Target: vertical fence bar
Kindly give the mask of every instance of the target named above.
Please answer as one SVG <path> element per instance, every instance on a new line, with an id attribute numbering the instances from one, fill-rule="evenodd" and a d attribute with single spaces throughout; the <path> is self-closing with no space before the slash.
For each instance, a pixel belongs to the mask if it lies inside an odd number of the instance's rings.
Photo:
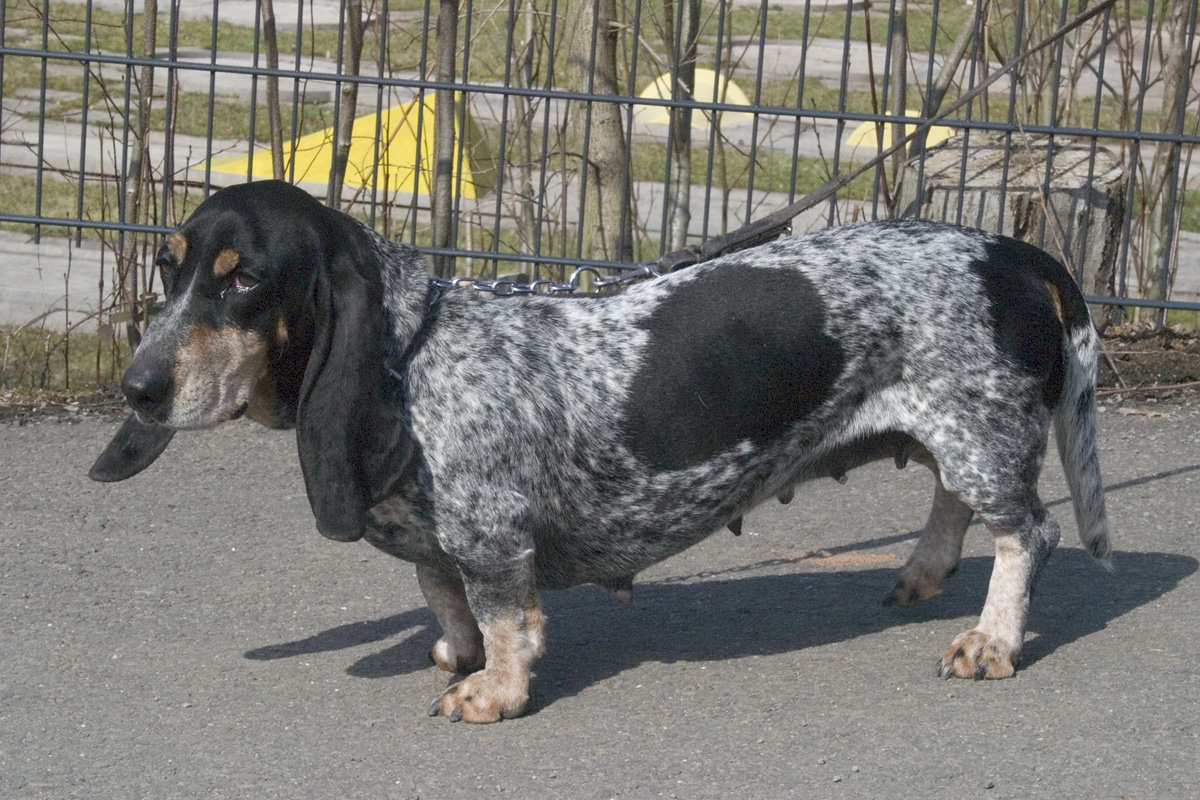
<path id="1" fill-rule="evenodd" d="M 492 245 L 489 249 L 498 254 L 500 253 L 501 233 L 501 224 L 505 186 L 505 174 L 508 163 L 507 153 L 510 104 L 511 94 L 507 91 L 501 96 L 500 127 L 496 158 L 496 177 L 492 233 Z M 517 33 L 516 28 L 519 18 L 517 0 L 508 0 L 509 17 L 506 26 L 507 39 L 505 47 L 503 85 L 506 90 L 511 89 Z M 493 274 L 499 274 L 499 259 L 491 260 Z M 523 127 L 527 123 L 523 119 L 520 123 Z"/>
<path id="2" fill-rule="evenodd" d="M 203 195 L 207 197 L 211 189 L 211 163 L 213 156 L 213 140 L 216 96 L 217 62 L 219 24 L 220 14 L 220 0 L 213 0 L 213 8 L 210 33 L 209 64 L 212 68 L 209 73 L 207 109 L 209 114 L 206 123 L 207 133 L 206 137 L 204 171 L 202 182 Z"/>
<path id="3" fill-rule="evenodd" d="M 87 149 L 91 76 L 91 62 L 86 60 L 83 64 L 80 130 L 80 143 L 76 195 L 76 219 L 82 221 L 84 217 L 84 204 L 86 177 Z M 93 0 L 87 0 L 85 7 L 83 51 L 86 57 L 92 55 L 92 40 Z M 81 247 L 83 231 L 82 226 L 76 226 L 75 245 Z M 4 85 L 0 74 L 0 86 Z M 0 19 L 4 15 L 0 10 Z M 0 0 L 2 6 L 4 0 Z"/>
<path id="4" fill-rule="evenodd" d="M 704 204 L 700 236 L 702 240 L 710 236 L 711 199 L 714 182 L 714 169 L 716 161 L 717 147 L 723 148 L 721 126 L 725 114 L 713 110 L 708 117 L 707 140 L 708 146 L 704 192 Z M 722 74 L 726 65 L 723 61 L 726 31 L 726 11 L 728 4 L 725 0 L 718 0 L 718 13 L 716 39 L 714 49 L 714 82 L 711 100 L 714 104 L 726 102 L 728 92 L 728 82 L 732 77 L 727 78 Z M 723 84 L 726 91 L 720 90 Z"/>
<path id="5" fill-rule="evenodd" d="M 301 135 L 301 119 L 300 115 L 301 99 L 305 93 L 301 88 L 301 79 L 297 76 L 293 80 L 292 110 L 290 128 L 290 140 L 292 147 L 287 165 L 287 178 L 289 182 L 296 182 L 296 166 L 297 156 L 294 145 Z M 294 46 L 295 53 L 293 63 L 293 69 L 299 74 L 302 67 L 305 2 L 297 2 L 297 10 Z M 386 39 L 386 27 L 382 33 Z"/>
<path id="6" fill-rule="evenodd" d="M 789 204 L 795 200 L 796 193 L 795 189 L 798 173 L 799 152 L 802 131 L 803 113 L 803 104 L 805 93 L 805 83 L 807 75 L 807 59 L 809 43 L 809 32 L 812 8 L 810 3 L 805 3 L 804 7 L 801 33 L 802 51 L 800 62 L 797 71 L 796 116 L 793 128 L 792 162 L 789 186 L 788 199 Z M 813 125 L 815 131 L 816 123 L 814 117 Z"/>
<path id="7" fill-rule="evenodd" d="M 164 145 L 161 175 L 161 206 L 159 210 L 158 223 L 169 226 L 173 221 L 174 192 L 176 115 L 178 99 L 177 85 L 178 73 L 175 65 L 178 61 L 179 13 L 181 0 L 172 0 L 169 9 L 169 21 L 168 57 L 166 68 L 166 89 L 164 123 Z"/>
<path id="8" fill-rule="evenodd" d="M 256 142 L 257 105 L 259 74 L 256 72 L 259 68 L 261 25 L 261 15 L 258 11 L 258 7 L 261 0 L 256 0 L 256 12 L 254 16 L 254 23 L 252 57 L 252 66 L 255 71 L 251 76 L 248 145 L 248 156 L 246 178 L 248 182 L 253 180 L 253 168 L 255 156 Z"/>
<path id="9" fill-rule="evenodd" d="M 451 203 L 450 242 L 448 246 L 455 246 L 458 239 L 461 220 L 463 193 L 463 179 L 466 141 L 468 137 L 467 122 L 467 111 L 468 91 L 452 93 L 453 125 L 450 132 L 451 143 L 453 148 L 453 162 Z M 472 48 L 473 8 L 472 0 L 464 0 L 465 10 L 462 16 L 464 21 L 461 74 L 464 83 L 470 83 L 471 52 Z M 468 238 L 470 235 L 470 224 L 464 226 Z"/>
<path id="10" fill-rule="evenodd" d="M 45 156 L 45 132 L 47 97 L 47 79 L 49 59 L 44 54 L 40 59 L 39 82 L 39 108 L 36 151 L 34 216 L 41 218 L 44 182 Z M 41 43 L 43 54 L 49 51 L 50 5 L 49 0 L 43 0 L 42 9 Z M 35 223 L 33 237 L 35 243 L 40 242 L 41 226 Z"/>
<path id="11" fill-rule="evenodd" d="M 1040 247 L 1045 247 L 1047 223 L 1054 211 L 1051 204 L 1053 172 L 1055 159 L 1054 152 L 1055 137 L 1052 131 L 1047 137 L 1047 152 L 1041 191 L 1043 207 L 1039 221 L 1037 243 Z M 1053 74 L 1048 124 L 1053 128 L 1057 123 L 1058 117 L 1059 95 L 1062 73 L 1062 62 L 1066 47 L 1065 39 L 1061 39 L 1054 45 Z M 1060 9 L 1058 26 L 1064 25 L 1068 18 L 1068 0 L 1063 0 Z M 1057 235 L 1058 231 L 1052 231 L 1052 235 Z"/>
<path id="12" fill-rule="evenodd" d="M 1095 174 L 1095 165 L 1099 146 L 1100 114 L 1103 96 L 1105 67 L 1107 56 L 1109 26 L 1111 18 L 1111 8 L 1104 13 L 1101 31 L 1101 41 L 1097 55 L 1098 66 L 1095 71 L 1096 79 L 1096 90 L 1093 100 L 1092 129 L 1094 133 L 1089 139 L 1088 171 L 1085 186 L 1091 187 Z M 1083 286 L 1091 213 L 1085 213 L 1082 218 L 1074 275 L 1077 283 Z M 1084 287 L 1085 292 L 1090 291 L 1095 287 Z M 1089 212 L 1091 197 L 1089 196 Z"/>
<path id="13" fill-rule="evenodd" d="M 852 3 L 848 0 L 846 6 L 845 18 L 843 34 L 843 60 L 838 97 L 838 108 L 839 116 L 836 126 L 836 137 L 833 150 L 833 162 L 830 174 L 831 179 L 840 175 L 840 163 L 841 141 L 845 126 L 845 121 L 843 115 L 846 111 L 851 47 Z M 835 224 L 837 213 L 837 197 L 835 194 L 829 201 L 827 224 L 831 225 Z"/>
<path id="14" fill-rule="evenodd" d="M 433 247 L 450 248 L 453 233 L 453 222 L 451 216 L 451 176 L 453 155 L 454 91 L 447 88 L 437 88 L 435 92 L 435 106 L 432 210 Z M 457 46 L 458 16 L 456 0 L 440 0 L 436 31 L 437 41 L 437 80 L 444 85 L 454 83 L 456 74 L 455 53 Z M 454 260 L 445 254 L 435 254 L 433 258 L 435 275 L 448 278 L 453 274 Z"/>
<path id="15" fill-rule="evenodd" d="M 1130 172 L 1127 190 L 1126 205 L 1127 211 L 1121 258 L 1123 269 L 1117 292 L 1119 297 L 1127 296 L 1128 288 L 1128 264 L 1129 252 L 1133 245 L 1133 214 L 1139 170 L 1141 162 L 1141 137 L 1136 137 L 1131 142 L 1128 163 Z M 1155 0 L 1148 0 L 1147 5 L 1142 64 L 1138 86 L 1135 120 L 1133 131 L 1142 133 L 1145 100 L 1149 79 L 1149 62 L 1151 47 L 1155 4 Z M 1115 320 L 1120 323 L 1123 315 L 1119 306 Z M 1135 277 L 1140 278 L 1140 269 Z"/>
<path id="16" fill-rule="evenodd" d="M 749 159 L 746 210 L 743 222 L 747 223 L 753 220 L 755 185 L 755 173 L 758 151 L 758 139 L 760 120 L 760 113 L 755 111 L 751 125 L 751 135 L 749 147 Z M 760 108 L 762 101 L 762 87 L 766 47 L 769 0 L 762 0 L 760 5 L 759 54 L 755 73 L 756 77 L 753 105 Z M 849 29 L 849 10 L 847 10 L 847 37 Z M 848 1 L 847 9 L 851 6 Z"/>

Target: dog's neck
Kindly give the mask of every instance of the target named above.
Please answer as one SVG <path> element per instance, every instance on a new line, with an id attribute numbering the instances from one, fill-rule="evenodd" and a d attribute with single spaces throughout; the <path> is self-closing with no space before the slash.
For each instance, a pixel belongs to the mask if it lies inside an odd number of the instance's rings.
<path id="1" fill-rule="evenodd" d="M 364 226 L 377 258 L 383 290 L 383 306 L 388 316 L 392 333 L 401 351 L 406 350 L 415 338 L 423 323 L 430 304 L 429 275 L 425 267 L 424 259 L 416 249 L 406 244 L 392 241 L 380 234 Z"/>

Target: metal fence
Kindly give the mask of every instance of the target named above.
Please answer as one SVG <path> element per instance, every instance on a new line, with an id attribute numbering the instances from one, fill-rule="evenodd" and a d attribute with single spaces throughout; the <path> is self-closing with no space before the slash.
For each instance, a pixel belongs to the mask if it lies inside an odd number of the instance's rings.
<path id="1" fill-rule="evenodd" d="M 1001 231 L 1035 242 L 1064 259 L 1092 299 L 1115 309 L 1200 309 L 1200 206 L 1189 167 L 1200 132 L 1200 80 L 1196 2 L 1049 0 L 839 2 L 812 0 L 396 0 L 173 0 L 4 0 L 0 17 L 0 223 L 7 283 L 59 252 L 86 288 L 61 287 L 63 314 L 142 321 L 158 290 L 148 250 L 214 188 L 251 179 L 282 177 L 428 253 L 437 273 L 560 279 L 582 263 L 618 270 L 755 220 L 871 160 L 915 126 L 943 114 L 935 126 L 795 220 L 796 231 L 854 220 L 920 215 Z M 1091 15 L 1064 35 L 1055 35 L 1083 13 Z"/>

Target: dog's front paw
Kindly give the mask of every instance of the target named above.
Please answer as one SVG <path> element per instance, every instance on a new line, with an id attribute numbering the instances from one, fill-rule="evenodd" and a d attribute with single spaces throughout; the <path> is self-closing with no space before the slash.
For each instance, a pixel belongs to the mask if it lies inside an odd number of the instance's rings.
<path id="1" fill-rule="evenodd" d="M 979 630 L 971 630 L 959 635 L 945 653 L 937 665 L 937 675 L 942 678 L 957 677 L 977 680 L 1007 678 L 1014 674 L 1020 655 L 1020 646 Z"/>
<path id="2" fill-rule="evenodd" d="M 446 716 L 451 722 L 464 721 L 478 723 L 489 723 L 520 716 L 525 713 L 528 705 L 528 685 L 519 681 L 506 680 L 486 669 L 467 677 L 446 689 L 429 707 L 430 716 Z"/>

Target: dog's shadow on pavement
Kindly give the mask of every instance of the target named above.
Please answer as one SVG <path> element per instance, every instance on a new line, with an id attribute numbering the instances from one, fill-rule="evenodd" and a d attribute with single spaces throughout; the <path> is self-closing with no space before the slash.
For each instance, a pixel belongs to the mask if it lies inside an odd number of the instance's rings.
<path id="1" fill-rule="evenodd" d="M 543 606 L 549 619 L 547 653 L 538 664 L 533 711 L 646 662 L 708 662 L 797 651 L 877 633 L 890 627 L 924 621 L 966 618 L 964 629 L 974 624 L 984 602 L 993 559 L 965 558 L 941 595 L 911 608 L 885 607 L 882 602 L 896 580 L 895 568 L 836 572 L 825 570 L 690 581 L 635 583 L 633 603 L 624 607 L 593 586 L 543 594 Z M 1114 553 L 1115 573 L 1108 573 L 1077 548 L 1060 548 L 1045 567 L 1034 595 L 1022 663 L 1025 668 L 1054 652 L 1057 648 L 1105 628 L 1110 621 L 1165 595 L 1200 567 L 1196 558 L 1168 553 Z M 250 650 L 245 657 L 264 661 L 403 639 L 368 655 L 347 667 L 350 675 L 367 678 L 391 677 L 431 668 L 428 654 L 440 632 L 430 611 L 422 607 L 380 619 L 338 626 L 302 640 Z M 940 653 L 929 653 L 930 665 Z"/>

